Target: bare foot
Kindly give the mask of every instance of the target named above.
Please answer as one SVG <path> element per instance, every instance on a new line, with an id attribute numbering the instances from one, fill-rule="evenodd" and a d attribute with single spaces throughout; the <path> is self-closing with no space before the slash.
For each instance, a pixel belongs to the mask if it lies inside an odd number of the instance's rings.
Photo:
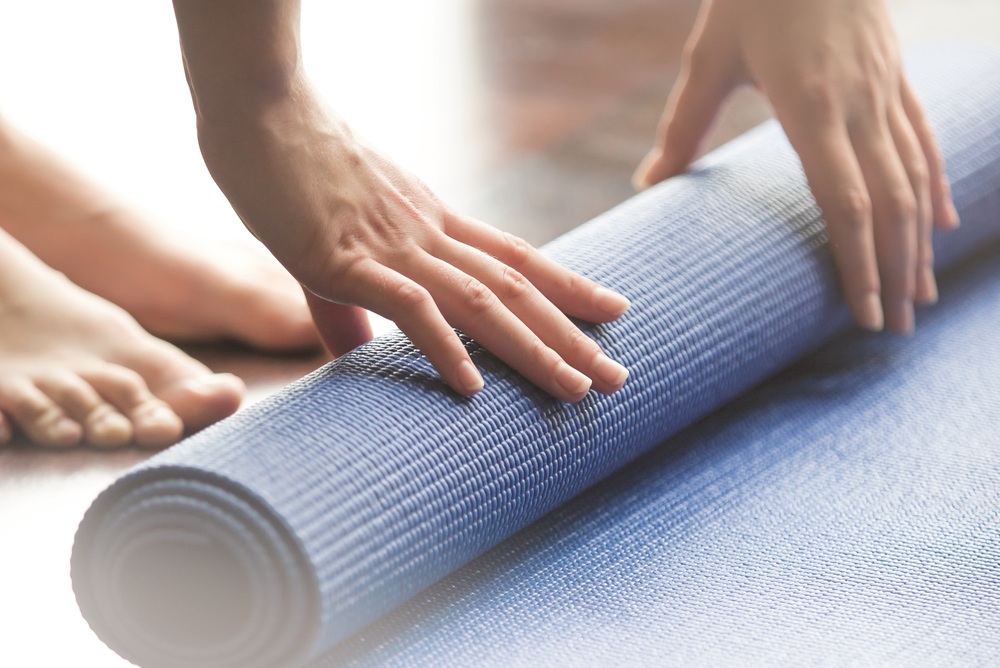
<path id="1" fill-rule="evenodd" d="M 164 447 L 178 441 L 184 432 L 196 431 L 236 411 L 244 390 L 241 380 L 228 374 L 215 374 L 177 348 L 146 333 L 126 311 L 78 287 L 40 261 L 9 235 L 0 230 L 0 443 L 10 439 L 15 426 L 41 446 L 65 447 L 84 442 L 101 447 L 118 447 L 133 442 L 144 447 Z"/>
<path id="2" fill-rule="evenodd" d="M 0 226 L 20 241 L 43 262 L 65 274 L 72 282 L 126 309 L 145 329 L 167 339 L 187 341 L 237 340 L 268 351 L 317 348 L 320 342 L 299 286 L 271 256 L 248 237 L 243 247 L 205 248 L 205 242 L 185 241 L 166 231 L 98 187 L 31 138 L 21 134 L 0 118 Z"/>

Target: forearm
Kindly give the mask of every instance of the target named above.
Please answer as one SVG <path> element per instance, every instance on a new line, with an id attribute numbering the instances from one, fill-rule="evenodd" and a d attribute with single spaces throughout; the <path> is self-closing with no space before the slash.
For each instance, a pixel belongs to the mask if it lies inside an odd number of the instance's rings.
<path id="1" fill-rule="evenodd" d="M 308 91 L 308 83 L 302 70 L 299 34 L 300 0 L 173 0 L 186 74 L 200 124 L 228 124 L 254 117 L 303 97 Z"/>
<path id="2" fill-rule="evenodd" d="M 268 196 L 274 190 L 300 194 L 311 179 L 299 171 L 322 170 L 336 187 L 344 186 L 348 175 L 337 169 L 335 156 L 349 154 L 353 148 L 349 128 L 323 106 L 311 88 L 301 66 L 299 38 L 299 0 L 173 0 L 184 66 L 196 113 L 200 147 L 208 169 L 247 227 L 287 265 L 301 252 L 301 244 L 288 250 L 284 221 L 292 212 L 282 198 Z M 325 159 L 313 165 L 315 155 L 300 155 L 305 146 L 321 147 Z"/>

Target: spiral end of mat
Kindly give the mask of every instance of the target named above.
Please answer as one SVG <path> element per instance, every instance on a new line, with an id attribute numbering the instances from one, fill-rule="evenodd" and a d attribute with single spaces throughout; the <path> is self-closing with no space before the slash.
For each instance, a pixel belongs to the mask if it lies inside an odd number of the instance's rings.
<path id="1" fill-rule="evenodd" d="M 296 664 L 308 656 L 315 642 L 319 612 L 314 575 L 292 539 L 254 501 L 223 490 L 207 478 L 153 483 L 154 492 L 118 489 L 98 501 L 112 512 L 99 517 L 88 512 L 78 534 L 77 544 L 71 564 L 75 592 L 83 614 L 100 637 L 120 655 L 146 668 L 220 666 L 262 667 Z"/>

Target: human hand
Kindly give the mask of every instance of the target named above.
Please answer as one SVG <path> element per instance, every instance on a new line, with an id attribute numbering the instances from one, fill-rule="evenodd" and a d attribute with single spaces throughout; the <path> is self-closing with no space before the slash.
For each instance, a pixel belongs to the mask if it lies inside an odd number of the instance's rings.
<path id="1" fill-rule="evenodd" d="M 877 331 L 885 325 L 895 332 L 910 333 L 914 326 L 913 305 L 936 302 L 937 288 L 933 273 L 932 227 L 953 228 L 959 223 L 934 135 L 902 69 L 897 42 L 882 0 L 706 0 L 687 46 L 682 71 L 661 120 L 656 145 L 637 169 L 634 181 L 642 188 L 682 172 L 698 153 L 723 102 L 736 87 L 752 82 L 766 95 L 799 157 L 812 191 L 824 215 L 831 247 L 849 308 L 857 324 Z"/>
<path id="2" fill-rule="evenodd" d="M 470 396 L 484 383 L 452 326 L 462 330 L 538 386 L 563 401 L 578 401 L 592 388 L 607 393 L 621 388 L 628 371 L 605 355 L 565 314 L 595 323 L 613 321 L 629 307 L 627 299 L 555 263 L 518 238 L 451 211 L 422 182 L 355 138 L 347 126 L 324 109 L 306 86 L 250 122 L 227 115 L 222 123 L 200 118 L 199 136 L 207 166 L 246 225 L 305 287 L 315 320 L 330 351 L 339 355 L 372 337 L 363 308 L 395 321 L 455 391 Z"/>

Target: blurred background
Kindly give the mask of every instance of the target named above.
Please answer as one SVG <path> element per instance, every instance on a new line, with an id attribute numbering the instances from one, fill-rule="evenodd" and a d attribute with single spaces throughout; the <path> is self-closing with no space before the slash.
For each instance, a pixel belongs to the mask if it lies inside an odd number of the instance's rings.
<path id="1" fill-rule="evenodd" d="M 303 0 L 303 40 L 306 68 L 330 104 L 363 136 L 421 178 L 457 209 L 520 235 L 538 246 L 629 197 L 631 171 L 651 145 L 655 125 L 678 70 L 680 50 L 699 6 L 696 0 L 367 0 L 360 2 Z M 172 233 L 192 235 L 192 243 L 210 246 L 247 235 L 201 163 L 170 2 L 35 0 L 4 5 L 0 12 L 0 113 L 102 183 L 160 220 Z M 147 456 L 141 453 L 45 452 L 18 444 L 0 450 L 0 667 L 128 666 L 94 637 L 78 614 L 67 575 L 74 528 L 95 494 L 125 468 Z M 995 0 L 890 0 L 903 46 L 957 38 L 1000 45 L 1000 4 Z M 249 382 L 250 403 L 315 368 L 322 358 L 265 357 L 235 346 L 190 349 L 213 368 L 237 372 Z M 733 97 L 711 142 L 716 146 L 769 117 L 767 107 L 753 91 L 743 91 Z"/>

